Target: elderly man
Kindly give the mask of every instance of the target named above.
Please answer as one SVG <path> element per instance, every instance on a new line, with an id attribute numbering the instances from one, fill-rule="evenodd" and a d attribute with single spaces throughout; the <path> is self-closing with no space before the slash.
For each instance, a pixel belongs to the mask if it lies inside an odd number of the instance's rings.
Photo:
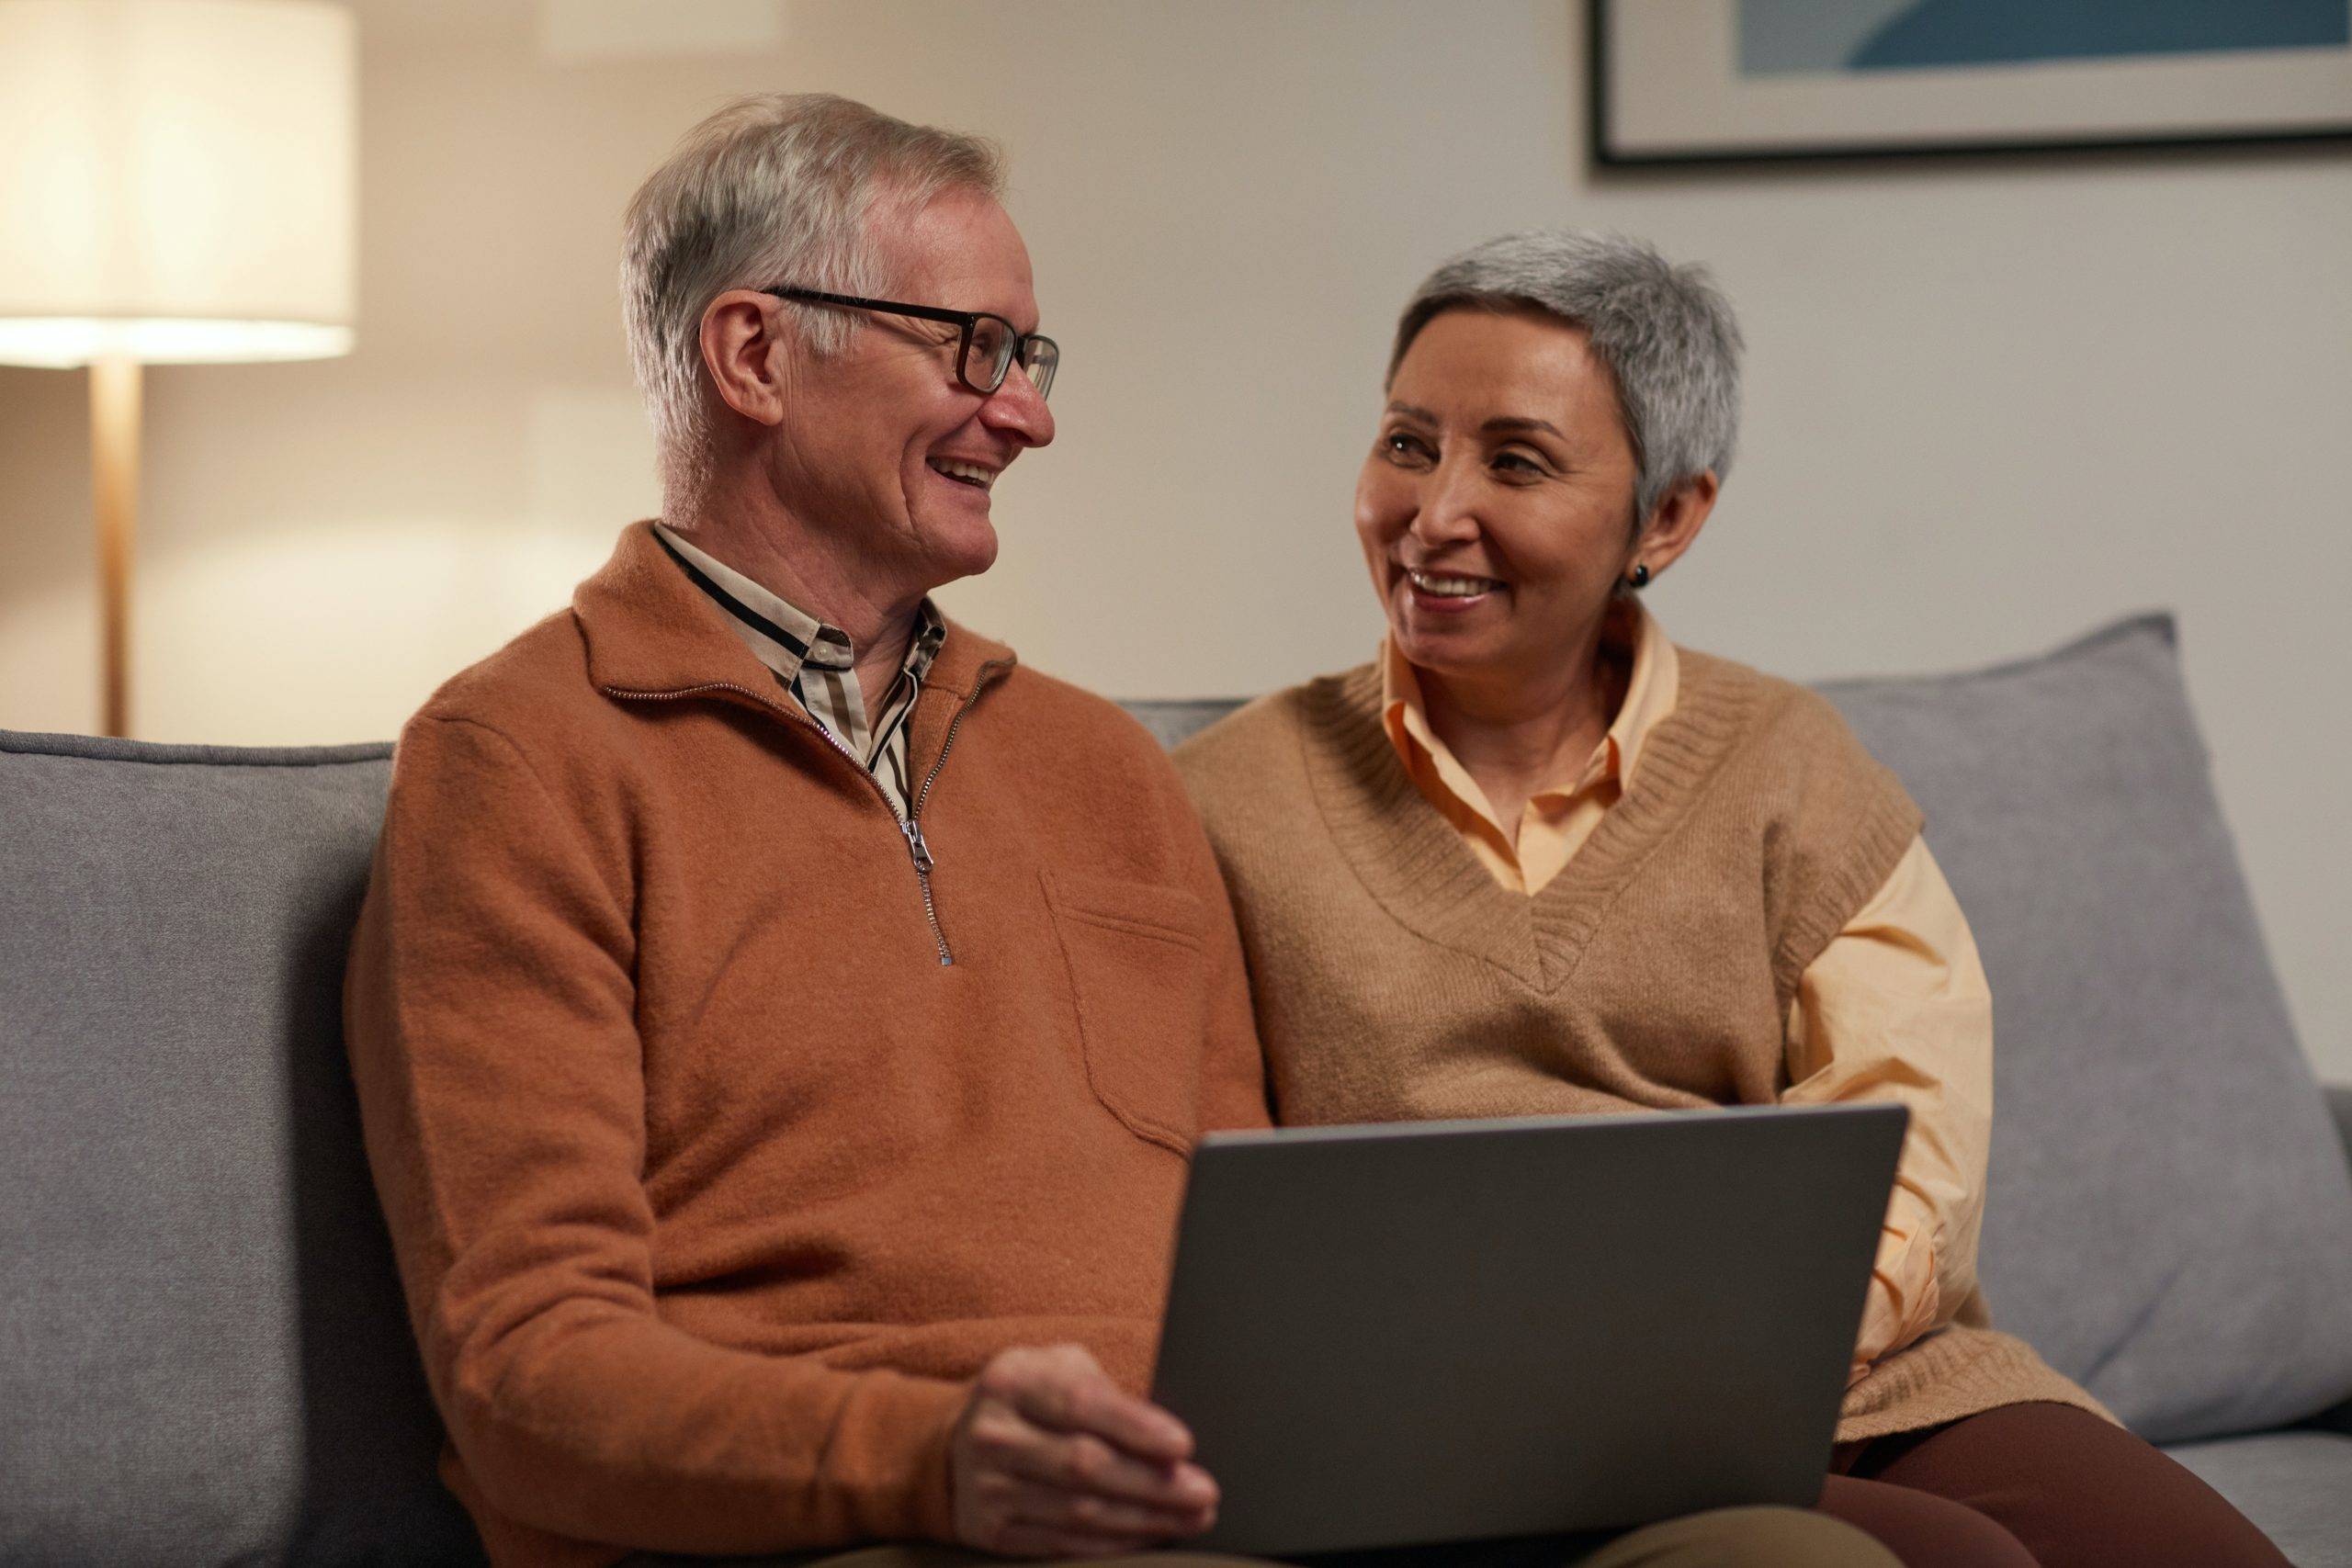
<path id="1" fill-rule="evenodd" d="M 1265 1122 L 1261 1070 L 1238 939 L 1215 863 L 1170 764 L 1114 706 L 1018 665 L 1011 650 L 944 620 L 926 595 L 994 559 L 990 489 L 1016 457 L 1054 438 L 1046 398 L 1057 362 L 989 148 L 831 97 L 745 99 L 698 127 L 631 205 L 622 282 L 631 344 L 661 437 L 665 503 L 558 613 L 442 687 L 404 729 L 346 987 L 346 1021 L 368 1145 L 449 1450 L 443 1467 L 498 1563 L 607 1564 L 629 1552 L 808 1552 L 899 1540 L 1032 1556 L 1112 1556 L 1197 1534 L 1217 1497 L 1177 1420 L 1143 1400 L 1187 1153 L 1202 1129 Z M 1815 1521 L 1792 1515 L 1805 1550 L 1743 1561 L 1823 1561 Z"/>

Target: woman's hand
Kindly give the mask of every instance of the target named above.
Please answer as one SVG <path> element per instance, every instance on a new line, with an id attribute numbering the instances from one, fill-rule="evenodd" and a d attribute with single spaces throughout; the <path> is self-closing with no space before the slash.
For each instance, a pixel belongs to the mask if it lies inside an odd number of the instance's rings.
<path id="1" fill-rule="evenodd" d="M 1082 1348 L 1064 1346 L 1002 1351 L 983 1370 L 952 1436 L 949 1470 L 957 1540 L 981 1551 L 1019 1557 L 1108 1556 L 1141 1551 L 1204 1532 L 1215 1520 L 1218 1491 L 1207 1472 L 1191 1461 L 1193 1437 L 1172 1415 L 1116 1387 Z"/>

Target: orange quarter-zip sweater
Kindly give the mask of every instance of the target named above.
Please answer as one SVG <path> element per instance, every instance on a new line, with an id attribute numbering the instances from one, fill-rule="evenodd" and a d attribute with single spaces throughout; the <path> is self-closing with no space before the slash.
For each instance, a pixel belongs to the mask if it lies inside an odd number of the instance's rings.
<path id="1" fill-rule="evenodd" d="M 444 685 L 403 730 L 345 988 L 345 1025 L 368 1147 L 430 1383 L 452 1439 L 443 1467 L 498 1563 L 605 1564 L 630 1549 L 737 1553 L 950 1536 L 947 1442 L 972 1376 L 1001 1349 L 1076 1341 L 1130 1389 L 1148 1383 L 1188 1149 L 1202 1129 L 1265 1123 L 1263 1080 L 1238 942 L 1215 862 L 1170 762 L 1114 705 L 1018 666 L 1008 649 L 951 625 L 910 721 L 911 773 L 928 781 L 910 825 L 858 763 L 830 742 L 639 523 L 562 612 Z"/>

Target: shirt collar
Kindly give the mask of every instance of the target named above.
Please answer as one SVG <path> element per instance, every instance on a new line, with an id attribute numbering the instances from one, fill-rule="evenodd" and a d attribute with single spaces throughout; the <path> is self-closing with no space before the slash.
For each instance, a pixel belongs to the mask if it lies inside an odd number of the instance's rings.
<path id="1" fill-rule="evenodd" d="M 752 689 L 773 681 L 773 675 L 731 630 L 732 618 L 692 581 L 662 547 L 649 520 L 623 528 L 611 559 L 574 589 L 571 612 L 583 639 L 589 679 L 616 696 L 678 695 L 716 687 L 732 688 L 762 707 L 778 707 Z M 1015 666 L 1012 649 L 955 623 L 931 607 L 944 629 L 934 647 L 919 633 L 914 645 L 936 659 L 924 676 L 925 689 L 967 699 Z"/>
<path id="2" fill-rule="evenodd" d="M 651 533 L 695 583 L 726 613 L 731 630 L 789 687 L 804 665 L 846 672 L 854 667 L 855 649 L 847 633 L 808 614 L 695 546 L 664 523 L 654 522 Z M 944 622 L 927 597 L 919 604 L 916 633 L 910 641 L 902 669 L 918 681 L 928 672 L 944 636 Z"/>
<path id="3" fill-rule="evenodd" d="M 1572 795 L 1607 780 L 1615 779 L 1621 789 L 1629 784 L 1647 737 L 1673 712 L 1679 691 L 1679 660 L 1675 647 L 1639 599 L 1620 598 L 1606 612 L 1601 632 L 1602 649 L 1631 660 L 1625 693 L 1608 731 L 1576 776 L 1548 785 L 1537 795 Z M 1384 726 L 1392 745 L 1410 770 L 1417 751 L 1464 799 L 1476 804 L 1485 797 L 1429 724 L 1423 694 L 1414 669 L 1388 637 L 1384 637 L 1379 654 Z"/>

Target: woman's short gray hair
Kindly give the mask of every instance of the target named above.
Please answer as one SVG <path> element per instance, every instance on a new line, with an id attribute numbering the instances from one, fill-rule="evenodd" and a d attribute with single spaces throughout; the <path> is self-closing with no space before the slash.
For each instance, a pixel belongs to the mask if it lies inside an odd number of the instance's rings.
<path id="1" fill-rule="evenodd" d="M 1387 374 L 1390 381 L 1415 337 L 1437 315 L 1454 309 L 1533 309 L 1586 330 L 1591 348 L 1614 377 L 1622 415 L 1637 461 L 1634 522 L 1637 529 L 1673 485 L 1711 470 L 1720 479 L 1727 474 L 1736 445 L 1743 341 L 1728 301 L 1701 265 L 1674 265 L 1648 243 L 1622 236 L 1564 231 L 1529 231 L 1490 240 L 1443 263 L 1420 285 L 1400 317 Z"/>
<path id="2" fill-rule="evenodd" d="M 1001 198 L 1002 158 L 991 144 L 967 135 L 908 123 L 832 94 L 756 95 L 733 101 L 695 127 L 636 193 L 626 214 L 620 280 L 624 319 L 635 376 L 657 427 L 667 511 L 691 505 L 707 477 L 711 411 L 704 389 L 699 333 L 702 315 L 712 299 L 731 288 L 784 285 L 869 297 L 888 292 L 887 257 L 868 220 L 886 201 L 893 213 L 913 212 L 952 188 L 971 188 Z M 815 354 L 836 354 L 861 322 L 855 313 L 787 303 Z"/>

